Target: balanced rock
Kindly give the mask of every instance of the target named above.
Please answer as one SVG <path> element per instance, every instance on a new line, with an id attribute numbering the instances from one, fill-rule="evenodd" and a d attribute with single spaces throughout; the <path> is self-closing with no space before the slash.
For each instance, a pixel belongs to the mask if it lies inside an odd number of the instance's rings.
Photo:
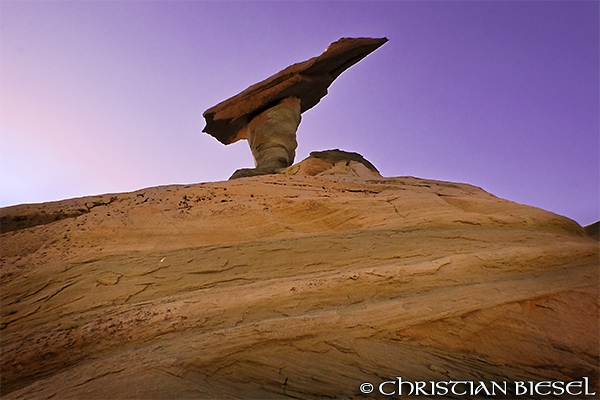
<path id="1" fill-rule="evenodd" d="M 206 125 L 203 131 L 211 135 L 224 144 L 230 144 L 247 137 L 246 128 L 249 122 L 256 116 L 279 103 L 284 98 L 295 97 L 301 99 L 301 113 L 315 106 L 327 93 L 327 89 L 336 78 L 344 71 L 387 42 L 387 38 L 342 38 L 328 46 L 325 52 L 318 56 L 302 62 L 294 64 L 205 111 L 203 115 L 206 121 Z"/>

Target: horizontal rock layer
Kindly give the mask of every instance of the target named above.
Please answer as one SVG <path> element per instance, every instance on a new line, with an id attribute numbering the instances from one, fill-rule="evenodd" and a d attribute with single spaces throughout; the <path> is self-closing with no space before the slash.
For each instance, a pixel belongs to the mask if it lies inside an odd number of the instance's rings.
<path id="1" fill-rule="evenodd" d="M 598 244 L 574 221 L 539 209 L 503 200 L 473 186 L 406 177 L 383 178 L 357 161 L 332 162 L 330 168 L 315 164 L 292 167 L 284 174 L 233 181 L 151 188 L 133 192 L 1 209 L 2 219 L 11 228 L 2 234 L 1 285 L 1 389 L 3 398 L 346 398 L 358 396 L 361 382 L 377 383 L 400 376 L 408 380 L 571 380 L 589 377 L 595 390 L 599 391 L 598 346 Z"/>

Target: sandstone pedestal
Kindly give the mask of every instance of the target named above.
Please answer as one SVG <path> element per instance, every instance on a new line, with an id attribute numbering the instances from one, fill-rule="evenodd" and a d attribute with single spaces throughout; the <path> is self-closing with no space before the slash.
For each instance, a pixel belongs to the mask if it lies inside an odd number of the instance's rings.
<path id="1" fill-rule="evenodd" d="M 293 164 L 295 156 L 295 149 L 297 148 L 296 131 L 301 119 L 300 100 L 294 96 L 283 100 L 278 104 L 255 117 L 247 126 L 247 137 L 255 162 L 256 168 L 250 169 L 239 169 L 232 175 L 230 179 L 277 173 L 281 170 Z"/>

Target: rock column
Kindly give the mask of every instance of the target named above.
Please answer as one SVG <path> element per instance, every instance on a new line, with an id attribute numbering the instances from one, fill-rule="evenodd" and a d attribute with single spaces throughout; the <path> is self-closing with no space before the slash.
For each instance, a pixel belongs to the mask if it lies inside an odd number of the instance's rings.
<path id="1" fill-rule="evenodd" d="M 276 173 L 292 165 L 295 157 L 295 151 L 297 147 L 296 132 L 301 120 L 301 100 L 296 97 L 289 97 L 284 99 L 276 105 L 264 111 L 252 119 L 246 128 L 246 134 L 255 162 L 256 168 L 238 169 L 229 179 Z"/>

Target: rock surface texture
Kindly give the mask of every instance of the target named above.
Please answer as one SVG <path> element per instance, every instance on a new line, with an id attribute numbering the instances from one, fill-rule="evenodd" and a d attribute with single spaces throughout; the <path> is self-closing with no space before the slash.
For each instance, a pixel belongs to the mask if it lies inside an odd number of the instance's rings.
<path id="1" fill-rule="evenodd" d="M 205 111 L 203 115 L 206 121 L 206 125 L 203 131 L 211 135 L 224 144 L 229 144 L 247 138 L 247 125 L 256 116 L 288 97 L 295 97 L 301 99 L 301 113 L 315 106 L 327 93 L 327 89 L 338 76 L 347 69 L 387 42 L 387 38 L 343 38 L 331 44 L 321 55 L 299 63 L 294 64 Z"/>
<path id="2" fill-rule="evenodd" d="M 328 156 L 312 157 L 278 174 L 233 181 L 149 188 L 135 192 L 1 208 L 1 387 L 3 399 L 266 398 L 374 398 L 360 394 L 360 383 L 370 382 L 376 385 L 399 376 L 406 380 L 537 381 L 590 379 L 592 388 L 599 392 L 599 255 L 598 242 L 572 220 L 539 209 L 506 201 L 470 185 L 404 177 L 384 178 L 366 164 L 333 152 Z"/>

